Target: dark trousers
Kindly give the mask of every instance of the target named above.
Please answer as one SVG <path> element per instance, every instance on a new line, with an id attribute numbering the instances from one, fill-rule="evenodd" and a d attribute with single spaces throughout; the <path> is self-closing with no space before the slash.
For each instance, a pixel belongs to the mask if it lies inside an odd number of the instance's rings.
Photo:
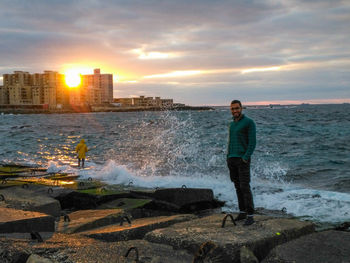
<path id="1" fill-rule="evenodd" d="M 82 159 L 78 158 L 78 166 L 80 166 L 80 162 L 82 161 L 82 167 L 84 167 L 84 164 L 85 160 L 83 157 Z"/>
<path id="2" fill-rule="evenodd" d="M 245 211 L 248 215 L 252 215 L 254 212 L 254 207 L 253 198 L 250 186 L 250 160 L 246 163 L 243 162 L 241 158 L 232 157 L 227 159 L 227 163 L 230 173 L 230 180 L 234 183 L 235 187 L 240 211 Z"/>

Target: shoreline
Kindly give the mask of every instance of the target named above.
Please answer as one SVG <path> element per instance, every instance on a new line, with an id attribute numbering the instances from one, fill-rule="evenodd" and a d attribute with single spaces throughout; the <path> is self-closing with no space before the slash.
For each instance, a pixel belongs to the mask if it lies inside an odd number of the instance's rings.
<path id="1" fill-rule="evenodd" d="M 192 106 L 170 107 L 165 107 L 167 108 L 161 107 L 106 107 L 102 106 L 82 107 L 73 107 L 70 109 L 42 109 L 20 108 L 22 107 L 14 108 L 0 107 L 0 115 L 3 114 L 62 114 L 85 113 L 108 112 L 131 112 L 154 111 L 195 111 L 214 110 L 214 107 L 204 106 Z"/>
<path id="2" fill-rule="evenodd" d="M 346 220 L 332 221 L 326 221 L 318 220 L 312 217 L 312 215 L 298 215 L 291 213 L 287 212 L 284 206 L 282 209 L 274 209 L 266 208 L 262 206 L 257 206 L 255 209 L 255 214 L 261 214 L 276 217 L 283 217 L 285 216 L 294 218 L 303 221 L 312 221 L 315 225 L 317 231 L 322 231 L 341 227 L 342 224 L 346 223 L 350 224 L 350 221 Z M 14 162 L 0 162 L 0 167 L 5 166 L 23 169 L 28 169 L 43 170 L 47 171 L 47 167 L 42 167 L 38 164 L 22 164 Z M 115 188 L 119 189 L 119 188 L 124 186 L 124 184 L 118 183 L 108 183 L 107 181 L 101 180 L 104 185 L 109 188 Z M 67 173 L 73 176 L 70 177 L 78 181 L 81 179 L 77 179 L 82 175 L 79 175 L 78 171 L 71 171 Z M 139 186 L 140 188 L 149 190 L 153 190 L 159 188 L 157 187 Z M 240 211 L 233 211 L 230 209 L 226 210 L 226 209 L 222 211 L 229 213 L 235 213 Z M 15 177 L 21 177 L 20 174 L 14 173 Z M 125 188 L 130 190 L 130 184 Z M 61 173 L 61 169 L 56 173 Z M 0 185 L 1 183 L 1 179 L 5 180 L 0 177 Z M 6 186 L 6 184 L 5 184 L 1 186 Z M 217 198 L 219 199 L 219 195 Z M 65 174 L 65 172 L 62 173 Z"/>
<path id="3" fill-rule="evenodd" d="M 13 258 L 23 257 L 25 262 L 48 262 L 52 263 L 95 262 L 109 262 L 110 258 L 118 256 L 118 262 L 127 262 L 127 251 L 134 247 L 142 262 L 203 262 L 212 258 L 221 263 L 232 262 L 262 262 L 267 263 L 290 262 L 307 262 L 295 260 L 295 257 L 304 259 L 308 251 L 321 250 L 323 254 L 310 253 L 308 262 L 323 262 L 322 259 L 331 257 L 336 259 L 332 262 L 342 262 L 350 252 L 348 248 L 350 234 L 348 228 L 317 231 L 312 221 L 304 221 L 279 211 L 270 210 L 262 210 L 254 216 L 256 222 L 251 226 L 244 226 L 242 221 L 233 221 L 238 213 L 223 213 L 221 204 L 213 196 L 212 189 L 198 188 L 169 188 L 149 190 L 122 185 L 114 189 L 101 185 L 97 185 L 97 181 L 86 179 L 81 181 L 73 188 L 45 185 L 28 184 L 6 187 L 0 187 L 2 195 L 2 214 L 8 214 L 1 219 L 3 227 L 0 232 L 1 262 L 13 262 Z M 330 249 L 339 241 L 341 252 Z M 204 250 L 207 246 L 213 246 L 214 249 Z M 294 251 L 291 255 L 284 251 Z"/>

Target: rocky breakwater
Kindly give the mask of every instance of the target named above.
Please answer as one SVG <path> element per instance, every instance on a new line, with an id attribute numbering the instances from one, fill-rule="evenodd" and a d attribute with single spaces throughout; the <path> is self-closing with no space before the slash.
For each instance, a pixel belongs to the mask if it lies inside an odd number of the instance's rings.
<path id="1" fill-rule="evenodd" d="M 76 188 L 65 188 L 30 184 L 23 188 L 19 185 L 0 185 L 0 262 L 146 262 L 311 262 L 340 262 L 346 262 L 345 257 L 350 258 L 349 231 L 315 232 L 313 223 L 290 218 L 276 217 L 260 214 L 255 217 L 256 223 L 250 226 L 243 226 L 243 222 L 231 220 L 237 215 L 220 213 L 223 203 L 215 199 L 211 189 L 180 188 L 162 189 L 141 189 L 130 186 L 104 186 L 91 180 L 85 180 L 76 184 Z M 322 260 L 316 255 L 307 257 L 308 261 L 301 255 L 318 249 L 322 249 Z M 330 243 L 341 241 L 346 245 L 337 247 L 340 253 L 337 258 Z M 333 261 L 326 261 L 329 256 Z"/>

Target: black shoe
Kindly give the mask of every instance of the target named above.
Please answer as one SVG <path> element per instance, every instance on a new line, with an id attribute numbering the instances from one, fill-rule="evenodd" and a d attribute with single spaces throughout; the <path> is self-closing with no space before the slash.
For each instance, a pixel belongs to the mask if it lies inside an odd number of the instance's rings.
<path id="1" fill-rule="evenodd" d="M 248 216 L 243 225 L 246 226 L 247 226 L 251 225 L 255 222 L 253 217 L 252 216 Z"/>
<path id="2" fill-rule="evenodd" d="M 239 213 L 237 217 L 236 216 L 235 221 L 239 221 L 245 219 L 246 219 L 247 215 L 246 213 Z"/>

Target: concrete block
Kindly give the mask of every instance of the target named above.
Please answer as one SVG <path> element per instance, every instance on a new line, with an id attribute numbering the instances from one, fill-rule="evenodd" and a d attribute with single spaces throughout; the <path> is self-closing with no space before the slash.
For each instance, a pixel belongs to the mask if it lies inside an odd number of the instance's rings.
<path id="1" fill-rule="evenodd" d="M 146 234 L 144 238 L 151 242 L 160 243 L 170 245 L 176 248 L 185 249 L 193 253 L 197 251 L 203 243 L 211 241 L 218 245 L 230 262 L 239 262 L 240 258 L 240 247 L 245 246 L 252 251 L 259 260 L 263 259 L 271 249 L 278 245 L 310 233 L 314 232 L 314 225 L 309 222 L 304 222 L 294 219 L 272 218 L 264 216 L 255 216 L 256 221 L 253 225 L 247 226 L 243 226 L 243 222 L 237 222 L 237 226 L 228 221 L 223 229 L 222 224 L 224 216 L 222 213 L 213 215 L 185 222 L 175 224 L 166 228 L 154 230 Z"/>
<path id="2" fill-rule="evenodd" d="M 16 187 L 12 187 L 0 190 L 0 194 L 4 197 L 4 201 L 2 201 L 12 208 L 17 209 L 32 211 L 44 213 L 56 217 L 60 216 L 61 212 L 61 208 L 60 203 L 56 199 L 52 198 L 47 194 L 39 193 L 35 191 L 35 187 L 32 191 L 31 186 L 28 186 L 28 188 Z"/>
<path id="3" fill-rule="evenodd" d="M 124 215 L 124 211 L 121 209 L 106 209 L 102 210 L 81 210 L 73 212 L 68 214 L 65 221 L 65 217 L 62 217 L 57 226 L 57 232 L 64 233 L 75 233 L 80 232 L 113 224 L 120 222 L 123 215 Z"/>
<path id="4" fill-rule="evenodd" d="M 155 191 L 154 194 L 154 198 L 160 200 L 168 202 L 176 205 L 180 207 L 191 204 L 201 202 L 212 202 L 214 198 L 212 189 L 182 188 L 168 188 L 166 189 L 160 189 Z"/>
<path id="5" fill-rule="evenodd" d="M 284 244 L 275 247 L 267 257 L 262 261 L 265 263 L 294 262 L 301 263 L 317 263 L 321 262 L 325 263 L 344 262 L 350 262 L 350 232 L 330 230 L 328 231 L 313 233 L 299 238 Z"/>
<path id="6" fill-rule="evenodd" d="M 195 218 L 194 215 L 184 215 L 162 216 L 157 217 L 134 219 L 136 220 L 131 220 L 131 224 L 124 222 L 123 225 L 115 224 L 110 226 L 104 227 L 90 231 L 81 233 L 86 236 L 107 241 L 118 241 L 135 239 L 139 239 L 143 238 L 146 233 L 159 228 L 163 228 L 173 224 L 181 222 L 190 220 Z"/>
<path id="7" fill-rule="evenodd" d="M 20 233 L 43 232 L 55 232 L 55 218 L 51 216 L 42 213 L 18 210 L 10 208 L 6 208 L 0 207 L 0 233 Z"/>
<path id="8" fill-rule="evenodd" d="M 40 256 L 35 254 L 31 254 L 27 260 L 26 263 L 52 263 L 54 262 L 49 259 L 41 257 Z"/>

